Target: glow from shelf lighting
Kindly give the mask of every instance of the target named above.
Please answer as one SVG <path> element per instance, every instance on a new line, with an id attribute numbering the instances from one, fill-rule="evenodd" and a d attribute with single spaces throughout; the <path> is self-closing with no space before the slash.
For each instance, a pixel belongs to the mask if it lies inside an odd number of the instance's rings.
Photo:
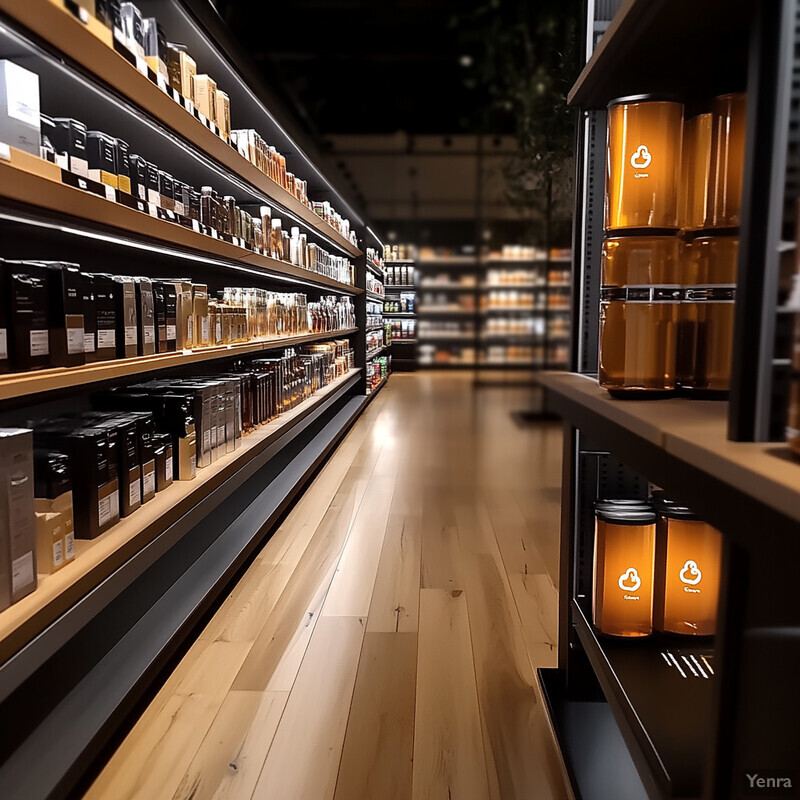
<path id="1" fill-rule="evenodd" d="M 382 249 L 384 248 L 384 244 L 376 233 L 375 233 L 367 224 L 366 229 L 373 237 L 378 243 L 379 245 Z"/>

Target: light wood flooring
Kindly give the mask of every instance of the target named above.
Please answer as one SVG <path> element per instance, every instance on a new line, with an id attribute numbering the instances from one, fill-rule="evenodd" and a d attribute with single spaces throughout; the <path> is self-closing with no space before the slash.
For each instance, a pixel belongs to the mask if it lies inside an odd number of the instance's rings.
<path id="1" fill-rule="evenodd" d="M 534 669 L 555 664 L 561 430 L 555 423 L 518 428 L 509 413 L 529 406 L 529 388 L 472 388 L 466 375 L 420 373 L 392 376 L 240 580 L 88 791 L 86 800 L 204 800 L 547 800 L 569 798 Z"/>

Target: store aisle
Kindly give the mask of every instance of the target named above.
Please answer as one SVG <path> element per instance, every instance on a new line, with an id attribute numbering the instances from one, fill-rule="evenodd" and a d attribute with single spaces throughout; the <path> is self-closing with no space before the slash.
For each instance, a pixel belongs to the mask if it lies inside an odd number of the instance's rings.
<path id="1" fill-rule="evenodd" d="M 568 796 L 535 677 L 535 667 L 555 664 L 557 563 L 561 437 L 559 424 L 516 427 L 509 412 L 526 406 L 528 389 L 487 388 L 473 392 L 466 375 L 394 374 L 242 578 L 86 794 L 88 800 L 220 798 L 286 800 L 499 800 L 564 798 Z"/>

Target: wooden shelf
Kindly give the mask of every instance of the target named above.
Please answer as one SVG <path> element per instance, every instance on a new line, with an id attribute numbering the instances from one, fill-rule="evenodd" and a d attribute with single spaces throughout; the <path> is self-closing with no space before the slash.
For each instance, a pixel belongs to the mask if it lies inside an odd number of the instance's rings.
<path id="1" fill-rule="evenodd" d="M 552 408 L 597 439 L 601 437 L 601 445 L 616 443 L 634 456 L 637 442 L 673 457 L 671 462 L 689 466 L 707 483 L 722 483 L 729 489 L 725 507 L 715 508 L 711 499 L 704 499 L 707 487 L 685 477 L 686 471 L 675 473 L 675 478 L 690 495 L 685 501 L 713 522 L 720 514 L 724 520 L 742 509 L 741 501 L 746 500 L 774 510 L 794 523 L 800 523 L 800 461 L 793 459 L 787 445 L 780 443 L 746 443 L 729 441 L 727 437 L 728 419 L 728 402 L 678 398 L 654 400 L 617 400 L 599 387 L 595 379 L 574 373 L 544 372 L 537 378 L 553 397 Z M 738 508 L 729 492 L 734 489 L 740 499 Z M 641 461 L 649 463 L 648 452 L 643 449 Z M 647 475 L 655 481 L 656 475 Z"/>
<path id="2" fill-rule="evenodd" d="M 37 590 L 0 613 L 0 663 L 10 657 L 67 609 L 113 573 L 118 567 L 153 540 L 176 520 L 236 473 L 244 465 L 311 412 L 328 397 L 354 384 L 360 369 L 355 369 L 325 387 L 299 406 L 244 437 L 239 449 L 220 458 L 211 466 L 198 470 L 196 478 L 190 481 L 177 481 L 131 515 L 94 540 L 75 540 L 76 556 L 74 561 L 52 575 L 40 576 Z"/>
<path id="3" fill-rule="evenodd" d="M 382 303 L 385 299 L 385 295 L 380 295 L 369 290 L 366 290 L 366 294 L 369 299 L 378 302 Z"/>
<path id="4" fill-rule="evenodd" d="M 259 170 L 230 145 L 223 140 L 137 69 L 113 48 L 112 33 L 91 16 L 88 24 L 82 23 L 57 0 L 33 0 L 23 3 L 12 0 L 0 0 L 0 9 L 59 50 L 102 82 L 118 92 L 235 175 L 248 183 L 350 255 L 359 256 L 362 252 L 309 208 Z"/>
<path id="5" fill-rule="evenodd" d="M 366 356 L 366 360 L 370 360 L 378 356 L 386 350 L 388 349 L 388 345 L 384 345 L 379 348 L 368 352 Z"/>
<path id="6" fill-rule="evenodd" d="M 228 242 L 205 235 L 178 223 L 162 219 L 61 182 L 61 169 L 55 165 L 12 148 L 12 162 L 0 161 L 0 197 L 92 223 L 120 233 L 129 233 L 152 241 L 187 249 L 210 258 L 222 258 L 243 264 L 250 269 L 263 271 L 265 276 L 276 275 L 287 277 L 322 287 L 327 287 L 353 294 L 359 294 L 362 290 L 305 269 L 255 253 Z"/>
<path id="7" fill-rule="evenodd" d="M 316 341 L 340 337 L 357 332 L 359 328 L 349 328 L 344 330 L 257 341 L 198 349 L 99 362 L 76 367 L 62 367 L 30 372 L 14 373 L 0 376 L 0 401 L 52 391 L 84 386 L 106 381 L 204 362 L 241 356 Z"/>

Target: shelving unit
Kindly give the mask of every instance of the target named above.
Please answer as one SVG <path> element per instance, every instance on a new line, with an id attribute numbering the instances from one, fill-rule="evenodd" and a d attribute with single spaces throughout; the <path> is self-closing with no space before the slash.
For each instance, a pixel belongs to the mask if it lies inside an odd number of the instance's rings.
<path id="1" fill-rule="evenodd" d="M 367 275 L 382 276 L 379 266 L 366 260 L 366 247 L 376 236 L 344 195 L 324 176 L 314 145 L 280 116 L 280 104 L 243 59 L 213 9 L 201 0 L 141 0 L 138 4 L 145 16 L 157 16 L 169 40 L 184 43 L 198 63 L 230 97 L 233 128 L 253 128 L 278 149 L 297 176 L 308 180 L 308 197 L 327 200 L 354 225 L 356 245 L 218 136 L 218 129 L 119 43 L 110 31 L 70 0 L 0 1 L 0 58 L 14 59 L 39 75 L 42 114 L 79 119 L 90 129 L 124 137 L 134 152 L 193 187 L 210 186 L 248 210 L 267 205 L 286 227 L 298 227 L 315 246 L 351 261 L 355 277 L 341 281 L 250 250 L 243 241 L 65 170 L 49 162 L 0 143 L 0 258 L 77 262 L 85 272 L 144 276 L 162 281 L 180 276 L 208 286 L 210 297 L 236 286 L 305 294 L 311 303 L 331 294 L 352 298 L 357 324 L 343 330 L 259 340 L 0 376 L 0 426 L 14 426 L 49 417 L 80 414 L 93 408 L 91 394 L 159 378 L 203 377 L 247 366 L 250 360 L 318 341 L 347 338 L 356 366 L 288 411 L 242 436 L 240 446 L 198 469 L 195 479 L 175 482 L 94 540 L 76 540 L 76 559 L 56 573 L 40 577 L 38 589 L 0 613 L 0 703 L 6 730 L 0 737 L 0 784 L 4 800 L 73 796 L 84 774 L 115 736 L 206 613 L 212 607 L 375 394 L 365 392 Z"/>
<path id="2" fill-rule="evenodd" d="M 394 320 L 399 320 L 401 331 L 404 326 L 408 329 L 410 327 L 414 334 L 414 338 L 391 336 L 392 367 L 393 371 L 411 372 L 417 369 L 416 341 L 419 315 L 417 303 L 417 288 L 415 283 L 387 283 L 385 287 L 386 299 L 400 304 L 403 295 L 413 294 L 413 312 L 402 312 L 384 311 L 384 318 L 390 327 Z M 397 267 L 404 267 L 408 270 L 416 271 L 416 262 L 411 259 L 386 261 L 387 270 Z"/>
<path id="3" fill-rule="evenodd" d="M 800 466 L 784 444 L 774 441 L 785 421 L 788 314 L 781 315 L 781 258 L 793 252 L 795 202 L 798 196 L 796 145 L 798 10 L 797 3 L 713 2 L 703 8 L 702 22 L 686 27 L 690 3 L 625 0 L 611 21 L 610 4 L 590 4 L 586 32 L 586 64 L 569 97 L 580 108 L 574 246 L 575 260 L 569 373 L 540 373 L 549 409 L 563 417 L 565 433 L 563 470 L 558 669 L 539 671 L 552 722 L 577 796 L 584 800 L 609 798 L 744 798 L 752 795 L 745 773 L 784 776 L 796 768 L 800 729 L 797 725 L 800 609 L 794 594 L 794 566 L 800 553 Z M 675 398 L 654 400 L 614 399 L 596 382 L 607 102 L 613 98 L 648 93 L 673 95 L 698 110 L 714 95 L 748 89 L 748 117 L 732 382 L 729 402 Z M 599 635 L 592 624 L 594 501 L 600 497 L 645 497 L 652 483 L 720 530 L 724 541 L 717 635 L 712 640 L 654 636 L 636 642 Z M 677 63 L 672 54 L 676 40 L 686 56 Z M 562 312 L 548 307 L 548 317 Z"/>

